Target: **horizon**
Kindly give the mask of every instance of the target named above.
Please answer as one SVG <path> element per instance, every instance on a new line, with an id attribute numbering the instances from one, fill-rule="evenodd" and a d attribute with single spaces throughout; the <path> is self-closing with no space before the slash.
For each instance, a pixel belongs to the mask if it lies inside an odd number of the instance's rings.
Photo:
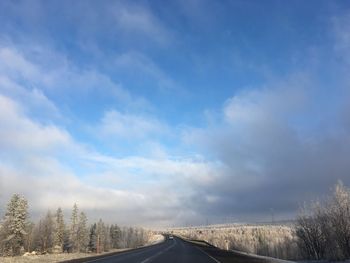
<path id="1" fill-rule="evenodd" d="M 165 3 L 160 1 L 69 1 L 59 2 L 37 1 L 0 1 L 0 157 L 0 218 L 4 215 L 6 204 L 13 193 L 19 193 L 28 200 L 31 219 L 36 220 L 48 210 L 54 211 L 61 206 L 67 218 L 74 203 L 93 221 L 101 218 L 108 223 L 154 227 L 215 222 L 226 219 L 260 221 L 294 219 L 301 204 L 327 195 L 339 179 L 349 187 L 350 154 L 350 2 L 342 1 L 190 1 L 177 0 Z"/>

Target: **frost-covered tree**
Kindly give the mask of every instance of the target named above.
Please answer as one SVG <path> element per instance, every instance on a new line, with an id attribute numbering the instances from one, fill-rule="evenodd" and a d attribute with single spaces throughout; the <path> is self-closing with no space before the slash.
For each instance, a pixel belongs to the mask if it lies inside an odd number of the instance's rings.
<path id="1" fill-rule="evenodd" d="M 26 229 L 26 233 L 27 233 L 24 245 L 25 250 L 28 252 L 34 250 L 35 242 L 35 224 L 33 222 L 29 222 L 31 223 L 28 223 Z M 1 241 L 1 237 L 0 239 Z"/>
<path id="2" fill-rule="evenodd" d="M 97 224 L 95 223 L 91 226 L 90 230 L 89 239 L 89 243 L 88 248 L 89 246 L 89 251 L 93 252 L 97 252 Z"/>
<path id="3" fill-rule="evenodd" d="M 89 232 L 87 228 L 87 218 L 84 212 L 81 212 L 79 216 L 78 226 L 77 233 L 77 250 L 79 251 L 86 252 L 89 242 Z"/>
<path id="4" fill-rule="evenodd" d="M 54 239 L 54 243 L 55 247 L 58 247 L 61 253 L 63 250 L 64 240 L 65 230 L 65 226 L 63 213 L 61 208 L 58 208 L 55 214 L 55 222 Z"/>
<path id="5" fill-rule="evenodd" d="M 50 211 L 49 210 L 44 218 L 45 219 L 40 220 L 39 227 L 40 243 L 40 247 L 42 252 L 51 252 L 52 249 L 54 244 L 54 222 L 53 217 Z"/>
<path id="6" fill-rule="evenodd" d="M 103 238 L 104 251 L 109 251 L 111 247 L 111 239 L 109 233 L 110 233 L 110 229 L 109 225 L 105 225 L 104 232 L 104 240 Z"/>
<path id="7" fill-rule="evenodd" d="M 106 227 L 102 219 L 100 219 L 97 224 L 97 231 L 96 229 L 97 235 L 97 248 L 98 252 L 108 251 L 107 244 L 105 244 L 107 234 Z"/>
<path id="8" fill-rule="evenodd" d="M 339 250 L 338 255 L 336 259 L 350 259 L 350 189 L 345 187 L 342 182 L 338 182 L 335 188 L 333 195 L 330 200 L 327 206 L 328 216 L 328 220 L 330 224 L 330 228 L 333 229 L 333 235 L 330 236 L 335 242 Z"/>
<path id="9" fill-rule="evenodd" d="M 78 211 L 78 207 L 76 203 L 75 203 L 73 207 L 71 218 L 70 227 L 70 240 L 72 247 L 73 252 L 75 252 L 77 250 L 78 242 Z"/>
<path id="10" fill-rule="evenodd" d="M 3 221 L 2 233 L 1 235 L 4 239 L 2 248 L 3 254 L 15 255 L 19 255 L 22 247 L 23 247 L 26 240 L 26 233 L 28 214 L 28 204 L 26 199 L 18 194 L 14 194 L 9 202 L 7 206 L 7 210 Z"/>
<path id="11" fill-rule="evenodd" d="M 321 223 L 316 216 L 308 214 L 307 210 L 305 207 L 298 216 L 296 224 L 296 234 L 298 238 L 298 245 L 305 258 L 319 260 L 324 258 L 327 244 Z M 315 204 L 312 211 L 314 212 L 317 206 Z"/>
<path id="12" fill-rule="evenodd" d="M 312 209 L 307 210 L 300 215 L 299 215 L 296 226 L 296 234 L 298 238 L 298 244 L 305 257 L 312 259 L 323 259 L 342 260 L 350 258 L 350 189 L 346 188 L 340 181 L 336 186 L 333 194 L 326 202 L 313 204 Z"/>
<path id="13" fill-rule="evenodd" d="M 111 247 L 114 248 L 118 248 L 119 246 L 121 235 L 121 229 L 117 226 L 119 225 L 113 225 L 113 223 L 110 227 L 110 231 Z"/>

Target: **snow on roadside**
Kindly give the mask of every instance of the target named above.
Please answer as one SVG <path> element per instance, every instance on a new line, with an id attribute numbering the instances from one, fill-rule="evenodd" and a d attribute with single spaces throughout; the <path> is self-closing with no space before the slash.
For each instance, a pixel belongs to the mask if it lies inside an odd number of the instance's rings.
<path id="1" fill-rule="evenodd" d="M 73 259 L 89 257 L 99 255 L 106 254 L 114 252 L 122 251 L 128 249 L 114 249 L 100 254 L 90 253 L 66 253 L 56 254 L 34 255 L 23 256 L 7 257 L 0 257 L 0 262 L 3 263 L 54 263 Z"/>
<path id="2" fill-rule="evenodd" d="M 160 243 L 164 241 L 165 237 L 163 235 L 159 234 L 154 234 L 156 235 L 152 235 L 149 239 L 147 243 L 147 245 L 150 245 Z"/>

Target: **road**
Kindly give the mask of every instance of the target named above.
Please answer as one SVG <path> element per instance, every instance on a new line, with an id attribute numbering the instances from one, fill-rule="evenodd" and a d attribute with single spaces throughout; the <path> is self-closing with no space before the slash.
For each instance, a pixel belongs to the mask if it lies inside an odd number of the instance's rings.
<path id="1" fill-rule="evenodd" d="M 166 239 L 165 242 L 155 245 L 121 253 L 114 255 L 106 257 L 96 259 L 84 262 L 95 263 L 122 263 L 126 262 L 129 263 L 165 263 L 163 262 L 172 263 L 215 263 L 219 262 L 207 254 L 202 250 L 196 246 L 190 243 L 176 237 L 172 239 Z"/>
<path id="2" fill-rule="evenodd" d="M 109 255 L 103 255 L 90 258 L 83 258 L 66 261 L 64 263 L 279 263 L 281 262 L 286 263 L 289 261 L 283 261 L 246 254 L 241 252 L 229 251 L 219 249 L 203 241 L 198 240 L 186 241 L 174 236 L 174 239 L 169 239 L 167 235 L 165 242 L 154 245 Z"/>

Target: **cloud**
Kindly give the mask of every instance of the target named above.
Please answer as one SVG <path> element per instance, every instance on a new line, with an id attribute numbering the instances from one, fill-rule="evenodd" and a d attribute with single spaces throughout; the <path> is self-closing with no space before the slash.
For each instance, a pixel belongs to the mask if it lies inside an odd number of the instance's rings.
<path id="1" fill-rule="evenodd" d="M 201 216 L 188 205 L 184 206 L 184 202 L 188 202 L 192 190 L 191 186 L 193 181 L 197 184 L 210 184 L 214 178 L 212 174 L 217 173 L 216 169 L 220 168 L 220 164 L 207 162 L 203 159 L 183 158 L 174 159 L 166 155 L 159 158 L 133 156 L 118 158 L 101 153 L 76 141 L 68 131 L 53 124 L 43 124 L 30 118 L 18 103 L 11 98 L 1 95 L 0 100 L 1 109 L 0 122 L 2 128 L 0 132 L 0 193 L 0 203 L 3 208 L 12 193 L 17 192 L 26 196 L 29 201 L 33 220 L 37 219 L 40 214 L 48 209 L 56 209 L 59 205 L 67 212 L 76 201 L 80 208 L 88 213 L 91 220 L 95 220 L 101 217 L 110 222 L 117 222 L 123 224 L 166 225 L 182 222 L 183 218 L 192 219 Z M 143 128 L 149 125 L 135 121 L 132 125 Z M 120 115 L 122 120 L 126 116 Z"/>
<path id="2" fill-rule="evenodd" d="M 198 186 L 194 203 L 203 214 L 209 213 L 226 214 L 230 211 L 238 218 L 245 220 L 268 219 L 272 207 L 281 219 L 293 217 L 300 203 L 325 194 L 334 183 L 339 179 L 343 180 L 346 184 L 350 183 L 348 173 L 350 165 L 346 159 L 350 152 L 349 129 L 344 134 L 345 123 L 333 122 L 328 119 L 329 115 L 315 116 L 314 100 L 321 102 L 311 76 L 296 74 L 292 75 L 283 81 L 277 79 L 270 84 L 266 84 L 263 88 L 257 88 L 242 92 L 227 100 L 222 109 L 221 116 L 209 126 L 199 129 L 189 129 L 184 134 L 184 141 L 193 145 L 213 158 L 222 162 L 225 169 L 211 184 Z M 212 201 L 201 198 L 198 192 L 213 196 Z M 341 111 L 336 108 L 335 115 L 340 117 Z M 344 97 L 343 101 L 348 101 L 350 97 Z"/>
<path id="3" fill-rule="evenodd" d="M 28 152 L 39 151 L 45 151 L 49 149 L 66 145 L 70 143 L 70 137 L 67 132 L 59 129 L 53 125 L 45 126 L 32 122 L 31 120 L 22 115 L 22 112 L 19 105 L 12 100 L 4 96 L 0 95 L 0 106 L 1 104 L 0 122 L 2 126 L 0 133 L 0 144 L 3 151 L 11 151 L 20 154 L 24 151 Z"/>

